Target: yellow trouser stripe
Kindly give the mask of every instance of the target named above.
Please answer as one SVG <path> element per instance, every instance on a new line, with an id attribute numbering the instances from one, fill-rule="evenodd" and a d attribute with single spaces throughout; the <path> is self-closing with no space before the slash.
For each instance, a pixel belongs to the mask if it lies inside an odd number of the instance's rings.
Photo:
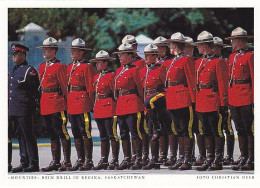
<path id="1" fill-rule="evenodd" d="M 190 115 L 190 116 L 188 128 L 188 133 L 190 138 L 193 138 L 192 130 L 193 120 L 194 116 L 193 118 L 193 110 L 191 106 L 189 107 Z"/>
<path id="2" fill-rule="evenodd" d="M 62 130 L 65 136 L 66 140 L 69 140 L 70 138 L 70 137 L 67 131 L 66 126 L 66 117 L 63 110 L 62 112 L 61 110 L 61 115 L 63 123 L 62 126 Z"/>
<path id="3" fill-rule="evenodd" d="M 222 120 L 222 116 L 223 115 L 219 114 L 218 128 L 218 132 L 220 137 L 223 137 L 222 128 L 221 130 Z"/>
<path id="4" fill-rule="evenodd" d="M 140 130 L 141 114 L 141 112 L 138 112 L 137 115 L 137 131 L 140 139 L 142 139 L 142 136 Z"/>
<path id="5" fill-rule="evenodd" d="M 147 135 L 148 133 L 148 129 L 145 117 L 144 120 L 144 130 Z"/>
<path id="6" fill-rule="evenodd" d="M 230 133 L 230 135 L 234 135 L 234 134 L 231 124 L 231 113 L 229 109 L 228 111 L 228 123 L 227 121 L 228 125 L 228 129 Z"/>
<path id="7" fill-rule="evenodd" d="M 150 103 L 151 109 L 154 109 L 154 104 L 153 104 L 158 98 L 159 100 L 159 98 L 164 96 L 164 94 L 160 93 L 150 99 Z"/>
<path id="8" fill-rule="evenodd" d="M 172 120 L 171 127 L 171 128 L 174 134 L 177 135 L 177 131 L 176 131 L 174 122 Z"/>
<path id="9" fill-rule="evenodd" d="M 112 127 L 113 133 L 115 140 L 116 141 L 120 140 L 118 139 L 117 130 L 117 116 L 113 116 L 113 123 Z"/>
<path id="10" fill-rule="evenodd" d="M 198 127 L 200 135 L 203 135 L 203 131 L 202 124 L 200 120 L 198 120 Z"/>
<path id="11" fill-rule="evenodd" d="M 87 138 L 89 138 L 90 140 L 91 136 L 89 128 L 90 123 L 89 118 L 87 113 L 84 113 L 84 117 L 85 127 L 86 135 L 87 133 Z"/>

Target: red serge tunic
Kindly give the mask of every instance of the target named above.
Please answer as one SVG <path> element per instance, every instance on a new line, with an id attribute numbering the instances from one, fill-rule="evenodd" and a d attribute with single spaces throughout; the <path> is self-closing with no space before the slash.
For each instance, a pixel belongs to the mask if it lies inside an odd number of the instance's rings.
<path id="1" fill-rule="evenodd" d="M 170 60 L 166 60 L 163 64 L 166 68 L 167 72 L 166 73 L 166 83 L 164 83 L 168 86 L 166 90 L 166 99 L 167 109 L 169 110 L 182 108 L 190 106 L 195 102 L 195 82 L 194 61 L 192 57 L 181 55 Z M 175 83 L 177 84 L 172 86 L 171 86 L 170 82 L 171 83 Z M 180 82 L 180 84 L 178 84 L 175 82 Z"/>
<path id="2" fill-rule="evenodd" d="M 70 90 L 68 94 L 68 114 L 80 114 L 92 111 L 94 100 L 93 79 L 94 75 L 93 74 L 93 70 L 91 67 L 92 65 L 87 63 L 86 61 L 81 61 L 83 62 L 73 63 L 69 64 L 67 68 L 67 74 L 69 79 L 68 83 Z M 73 87 L 80 87 L 85 88 L 78 91 L 71 90 L 72 86 Z"/>
<path id="3" fill-rule="evenodd" d="M 216 58 L 214 56 L 212 57 L 207 59 L 203 58 L 198 59 L 195 63 L 196 77 L 196 83 L 198 84 L 207 85 L 205 84 L 215 83 L 217 87 L 216 88 L 200 89 L 199 90 L 197 86 L 196 95 L 196 111 L 201 112 L 207 112 L 218 111 L 220 106 L 226 106 L 227 104 L 227 86 L 226 82 L 228 81 L 227 76 L 228 75 L 225 75 L 226 64 L 225 64 L 224 60 Z"/>
<path id="4" fill-rule="evenodd" d="M 116 107 L 116 101 L 115 101 L 113 96 L 114 88 L 114 78 L 115 74 L 113 72 L 107 71 L 109 72 L 105 72 L 97 74 L 94 78 L 95 101 L 94 108 L 94 118 L 103 118 L 112 117 L 115 115 Z M 102 97 L 103 95 L 103 99 Z"/>
<path id="5" fill-rule="evenodd" d="M 230 55 L 229 60 L 229 81 L 230 79 L 237 80 L 249 80 L 249 83 L 239 84 L 232 84 L 231 88 L 229 84 L 228 91 L 228 101 L 229 105 L 236 106 L 242 106 L 249 105 L 253 103 L 254 103 L 254 56 L 253 52 L 248 52 L 244 53 L 242 52 L 241 54 L 237 53 L 234 53 Z M 234 62 L 236 57 L 236 62 Z"/>
<path id="6" fill-rule="evenodd" d="M 40 102 L 41 110 L 41 115 L 46 115 L 55 113 L 63 111 L 67 109 L 66 103 L 67 91 L 67 78 L 66 65 L 58 60 L 56 60 L 47 64 L 46 62 L 42 63 L 39 68 L 39 74 L 41 85 L 41 90 L 55 88 L 60 88 L 62 94 L 58 94 L 60 93 L 58 91 L 54 92 L 42 93 Z"/>
<path id="7" fill-rule="evenodd" d="M 138 56 L 136 58 L 135 56 L 132 60 L 132 65 L 134 65 L 140 69 L 144 68 L 145 66 L 145 61 L 141 58 Z"/>
<path id="8" fill-rule="evenodd" d="M 158 64 L 154 64 L 149 68 L 149 70 L 147 66 L 139 71 L 140 76 L 142 83 L 142 85 L 146 92 L 147 91 L 152 90 L 156 90 L 157 92 L 155 93 L 163 92 L 164 84 L 165 80 L 166 72 L 165 68 L 161 65 L 157 63 Z M 152 94 L 148 94 L 145 96 L 145 100 L 146 99 L 152 95 L 154 94 L 154 93 Z M 146 77 L 147 74 L 147 79 Z"/>
<path id="9" fill-rule="evenodd" d="M 143 98 L 143 92 L 142 85 L 139 74 L 139 70 L 136 66 L 132 65 L 128 65 L 126 66 L 124 65 L 116 70 L 115 81 L 115 91 L 114 93 L 117 97 L 118 95 L 116 111 L 116 115 L 123 115 L 135 113 L 139 112 L 144 111 Z M 121 91 L 131 91 L 135 90 L 135 93 L 127 95 L 123 95 L 117 94 Z"/>

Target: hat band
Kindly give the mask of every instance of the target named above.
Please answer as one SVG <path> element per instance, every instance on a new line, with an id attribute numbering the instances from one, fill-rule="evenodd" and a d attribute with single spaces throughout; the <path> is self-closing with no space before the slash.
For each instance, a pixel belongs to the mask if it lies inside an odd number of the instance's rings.
<path id="1" fill-rule="evenodd" d="M 213 42 L 213 38 L 209 39 L 198 40 L 197 42 L 209 42 L 207 41 Z"/>
<path id="2" fill-rule="evenodd" d="M 117 52 L 123 52 L 121 53 L 126 52 L 133 52 L 133 50 L 131 49 L 127 50 L 120 50 Z"/>
<path id="3" fill-rule="evenodd" d="M 129 42 L 126 43 L 133 45 L 131 44 L 133 44 L 137 43 L 136 39 L 135 41 Z"/>
<path id="4" fill-rule="evenodd" d="M 157 54 L 158 54 L 158 51 L 147 51 L 149 52 L 144 52 L 144 53 Z"/>
<path id="5" fill-rule="evenodd" d="M 166 43 L 153 43 L 156 45 L 169 45 Z"/>
<path id="6" fill-rule="evenodd" d="M 75 48 L 85 48 L 85 46 L 73 46 L 73 45 L 70 47 Z"/>
<path id="7" fill-rule="evenodd" d="M 232 35 L 234 36 L 230 36 L 233 37 L 247 37 L 249 35 Z"/>
<path id="8" fill-rule="evenodd" d="M 96 59 L 106 59 L 111 57 L 96 57 Z"/>

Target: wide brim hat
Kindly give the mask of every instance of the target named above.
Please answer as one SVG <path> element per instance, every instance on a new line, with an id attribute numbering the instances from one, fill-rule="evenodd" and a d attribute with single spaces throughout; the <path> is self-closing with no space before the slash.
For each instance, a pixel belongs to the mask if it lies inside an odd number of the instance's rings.
<path id="1" fill-rule="evenodd" d="M 166 39 L 165 42 L 168 43 L 182 43 L 186 44 L 187 43 L 185 39 L 185 37 L 182 33 L 178 32 L 173 34 L 172 34 L 170 39 Z"/>
<path id="2" fill-rule="evenodd" d="M 58 41 L 52 37 L 50 37 L 48 38 L 43 41 L 43 45 L 41 46 L 35 47 L 38 48 L 58 48 Z"/>
<path id="3" fill-rule="evenodd" d="M 93 49 L 90 48 L 87 48 L 86 45 L 85 41 L 79 38 L 76 39 L 72 41 L 72 45 L 69 47 L 66 48 L 69 49 L 76 49 L 89 51 Z"/>
<path id="4" fill-rule="evenodd" d="M 225 40 L 230 40 L 239 38 L 243 39 L 241 38 L 249 39 L 254 37 L 255 36 L 251 36 L 247 35 L 247 31 L 240 27 L 237 27 L 237 28 L 233 30 L 230 37 L 225 38 Z"/>
<path id="5" fill-rule="evenodd" d="M 127 35 L 122 39 L 122 43 L 127 43 L 133 45 L 133 44 L 137 44 L 137 42 L 134 36 L 132 35 Z"/>
<path id="6" fill-rule="evenodd" d="M 226 47 L 231 45 L 225 44 L 224 44 L 222 39 L 218 37 L 213 37 L 213 41 L 214 41 L 213 45 L 215 46 L 219 46 L 225 48 L 223 47 L 228 48 Z"/>
<path id="7" fill-rule="evenodd" d="M 147 44 L 149 45 L 145 46 L 144 50 L 144 54 L 146 55 L 150 54 L 154 55 L 158 55 L 158 47 L 156 45 L 152 44 Z"/>
<path id="8" fill-rule="evenodd" d="M 88 60 L 91 62 L 94 62 L 95 63 L 99 61 L 114 61 L 117 59 L 115 58 L 109 57 L 109 56 L 108 52 L 107 52 L 103 50 L 99 51 L 96 55 L 96 58 Z"/>
<path id="9" fill-rule="evenodd" d="M 157 37 L 153 42 L 155 42 L 153 44 L 157 46 L 163 46 L 167 47 L 168 45 L 169 44 L 164 41 L 167 39 L 161 36 Z"/>
<path id="10" fill-rule="evenodd" d="M 195 45 L 205 43 L 214 43 L 213 36 L 210 32 L 206 31 L 204 31 L 200 33 L 197 38 L 197 42 L 195 42 Z"/>
<path id="11" fill-rule="evenodd" d="M 112 53 L 114 54 L 129 53 L 135 53 L 135 51 L 133 51 L 132 46 L 131 44 L 127 43 L 123 43 L 118 47 L 118 51 Z"/>
<path id="12" fill-rule="evenodd" d="M 185 36 L 185 42 L 186 40 L 185 46 L 190 46 L 194 47 L 195 45 L 194 41 L 191 37 Z"/>

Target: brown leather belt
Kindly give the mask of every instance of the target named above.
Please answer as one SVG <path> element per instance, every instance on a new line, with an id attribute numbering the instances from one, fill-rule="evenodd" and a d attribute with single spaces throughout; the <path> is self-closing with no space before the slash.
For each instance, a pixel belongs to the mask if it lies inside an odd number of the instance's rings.
<path id="1" fill-rule="evenodd" d="M 168 81 L 168 87 L 180 85 L 182 85 L 186 86 L 187 84 L 186 80 L 181 80 L 177 81 Z"/>
<path id="2" fill-rule="evenodd" d="M 212 88 L 216 89 L 217 88 L 217 84 L 212 82 L 213 83 L 205 84 L 197 84 L 197 88 L 200 89 L 212 89 Z"/>
<path id="3" fill-rule="evenodd" d="M 234 79 L 236 80 L 231 80 L 231 83 L 236 84 L 244 84 L 251 83 L 250 79 Z"/>
<path id="4" fill-rule="evenodd" d="M 150 90 L 146 90 L 145 93 L 147 95 L 151 95 L 158 92 L 158 90 L 154 89 Z"/>
<path id="5" fill-rule="evenodd" d="M 52 93 L 60 91 L 59 90 L 59 88 L 57 87 L 53 88 L 41 88 L 41 92 L 44 93 Z"/>
<path id="6" fill-rule="evenodd" d="M 113 94 L 111 93 L 107 94 L 99 94 L 97 95 L 97 99 L 99 99 L 112 98 L 113 96 Z"/>
<path id="7" fill-rule="evenodd" d="M 119 90 L 119 96 L 121 96 L 133 94 L 137 94 L 137 91 L 135 90 Z"/>
<path id="8" fill-rule="evenodd" d="M 74 86 L 70 85 L 69 88 L 69 92 L 72 91 L 86 91 L 86 87 L 84 86 Z"/>

